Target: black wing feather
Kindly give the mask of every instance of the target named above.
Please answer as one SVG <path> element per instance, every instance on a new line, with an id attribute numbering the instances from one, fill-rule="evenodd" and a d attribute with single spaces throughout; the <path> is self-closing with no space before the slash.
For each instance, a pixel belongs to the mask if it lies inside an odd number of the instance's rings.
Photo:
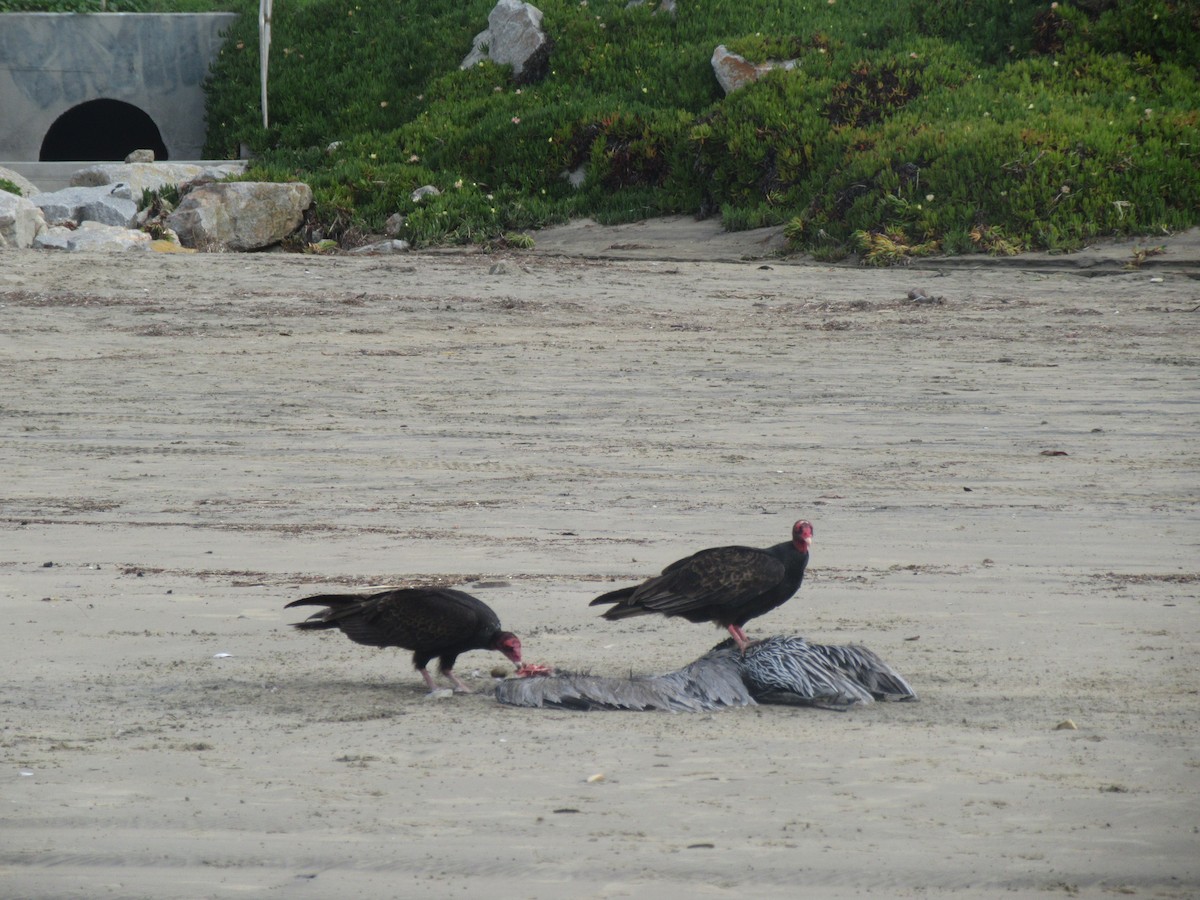
<path id="1" fill-rule="evenodd" d="M 617 603 L 603 615 L 610 620 L 651 613 L 692 618 L 696 621 L 722 617 L 724 611 L 738 610 L 779 585 L 785 574 L 785 566 L 778 558 L 761 549 L 741 546 L 727 546 L 700 551 L 667 567 L 661 574 L 637 586 L 611 592 L 593 600 L 592 604 Z"/>
<path id="2" fill-rule="evenodd" d="M 401 588 L 365 595 L 318 595 L 289 603 L 287 607 L 306 605 L 324 605 L 329 607 L 294 626 L 301 629 L 338 628 L 352 640 L 360 644 L 383 647 L 396 646 L 433 655 L 451 649 L 485 648 L 500 629 L 499 618 L 485 603 L 463 592 L 445 588 Z"/>

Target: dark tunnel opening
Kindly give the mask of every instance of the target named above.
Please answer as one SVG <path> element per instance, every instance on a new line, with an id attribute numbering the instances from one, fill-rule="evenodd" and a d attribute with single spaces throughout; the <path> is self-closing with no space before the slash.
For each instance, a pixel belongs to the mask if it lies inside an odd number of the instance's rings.
<path id="1" fill-rule="evenodd" d="M 168 160 L 168 153 L 158 128 L 150 117 L 138 107 L 119 101 L 102 99 L 84 103 L 69 110 L 58 118 L 49 129 L 42 143 L 39 161 L 122 161 L 135 149 L 153 149 L 156 161 Z"/>

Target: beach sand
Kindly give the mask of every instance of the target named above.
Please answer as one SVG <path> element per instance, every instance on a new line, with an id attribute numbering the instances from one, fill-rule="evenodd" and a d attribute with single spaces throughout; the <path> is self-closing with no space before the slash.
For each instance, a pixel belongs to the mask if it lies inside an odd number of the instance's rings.
<path id="1" fill-rule="evenodd" d="M 389 257 L 0 253 L 0 622 L 0 895 L 16 898 L 442 897 L 541 898 L 1200 896 L 1200 241 L 1197 234 L 1103 246 L 1072 257 L 964 258 L 884 271 L 775 258 L 778 230 L 721 236 L 711 224 L 674 220 L 610 229 L 581 222 L 542 234 L 534 253 L 421 253 Z M 666 672 L 693 660 L 725 636 L 714 627 L 652 617 L 605 623 L 587 601 L 705 546 L 783 542 L 800 516 L 815 523 L 812 564 L 801 592 L 746 630 L 869 646 L 911 682 L 921 701 L 832 711 L 764 706 L 701 714 L 568 712 L 500 707 L 491 695 L 490 670 L 512 667 L 497 653 L 464 654 L 457 669 L 477 693 L 429 699 L 406 654 L 287 627 L 312 611 L 281 608 L 306 593 L 427 582 L 457 585 L 491 604 L 534 662 L 607 675 Z M 1126 270 L 1135 248 L 1161 244 L 1167 252 Z"/>

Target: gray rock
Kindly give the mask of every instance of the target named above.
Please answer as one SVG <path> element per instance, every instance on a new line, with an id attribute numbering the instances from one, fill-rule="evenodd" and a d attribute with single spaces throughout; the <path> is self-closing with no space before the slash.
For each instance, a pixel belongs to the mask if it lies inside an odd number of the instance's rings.
<path id="1" fill-rule="evenodd" d="M 677 12 L 676 4 L 675 0 L 661 0 L 656 5 L 654 15 L 657 15 L 659 11 L 675 16 Z M 641 6 L 645 4 L 648 0 L 629 0 L 626 6 L 627 9 Z"/>
<path id="2" fill-rule="evenodd" d="M 4 191 L 0 191 L 0 248 L 27 248 L 31 246 L 40 232 L 46 229 L 46 221 L 42 210 L 30 200 Z"/>
<path id="3" fill-rule="evenodd" d="M 425 185 L 418 188 L 411 193 L 410 198 L 414 203 L 420 203 L 427 197 L 440 195 L 441 191 L 433 185 Z"/>
<path id="4" fill-rule="evenodd" d="M 0 166 L 0 178 L 11 182 L 19 188 L 21 197 L 29 198 L 41 192 L 40 189 L 30 181 L 13 170 Z"/>
<path id="5" fill-rule="evenodd" d="M 149 149 L 141 149 L 131 152 L 123 161 L 128 164 L 137 163 L 151 163 L 155 162 L 155 154 L 153 150 Z"/>
<path id="6" fill-rule="evenodd" d="M 488 29 L 475 36 L 472 48 L 459 67 L 465 70 L 486 59 L 498 65 L 511 65 L 516 83 L 526 83 L 539 80 L 544 77 L 553 44 L 542 29 L 543 14 L 539 9 L 520 0 L 500 0 L 489 14 Z"/>
<path id="7" fill-rule="evenodd" d="M 245 163 L 228 163 L 212 166 L 183 163 L 148 163 L 137 162 L 126 164 L 99 164 L 76 171 L 71 177 L 71 185 L 76 186 L 95 186 L 121 183 L 126 184 L 133 199 L 140 202 L 144 190 L 159 191 L 165 186 L 177 186 L 184 183 L 199 180 L 218 180 L 245 172 Z"/>
<path id="8" fill-rule="evenodd" d="M 405 226 L 407 218 L 399 213 L 394 213 L 385 221 L 384 228 L 384 233 L 391 237 L 398 235 Z"/>
<path id="9" fill-rule="evenodd" d="M 88 251 L 101 252 L 122 252 L 130 250 L 148 250 L 152 241 L 151 236 L 143 232 L 86 220 L 75 230 L 59 226 L 49 229 L 45 235 L 41 236 L 34 246 L 46 249 L 64 249 L 70 252 Z"/>
<path id="10" fill-rule="evenodd" d="M 183 246 L 206 250 L 254 250 L 274 245 L 295 231 L 302 224 L 304 213 L 312 203 L 312 190 L 304 183 L 230 182 L 203 185 L 189 192 L 182 200 L 178 208 L 166 218 L 165 224 L 177 233 Z"/>
<path id="11" fill-rule="evenodd" d="M 358 247 L 348 251 L 348 255 L 387 255 L 405 252 L 410 249 L 410 243 L 404 240 L 390 239 Z"/>
<path id="12" fill-rule="evenodd" d="M 74 233 L 74 229 L 59 225 L 48 227 L 36 236 L 31 246 L 35 249 L 69 250 L 68 243 Z"/>
<path id="13" fill-rule="evenodd" d="M 726 95 L 742 88 L 764 77 L 768 72 L 779 69 L 790 71 L 795 67 L 797 60 L 772 60 L 759 64 L 751 63 L 741 56 L 731 52 L 723 45 L 718 45 L 714 51 L 711 62 L 715 76 Z"/>
<path id="14" fill-rule="evenodd" d="M 561 175 L 574 189 L 581 189 L 586 182 L 588 171 L 588 164 L 585 162 L 579 165 L 575 170 L 568 170 L 561 173 Z"/>
<path id="15" fill-rule="evenodd" d="M 59 191 L 39 193 L 31 202 L 41 208 L 48 222 L 55 224 L 68 221 L 79 223 L 90 221 L 127 228 L 132 226 L 137 212 L 137 205 L 126 197 L 115 195 L 109 186 L 94 187 L 71 187 Z"/>

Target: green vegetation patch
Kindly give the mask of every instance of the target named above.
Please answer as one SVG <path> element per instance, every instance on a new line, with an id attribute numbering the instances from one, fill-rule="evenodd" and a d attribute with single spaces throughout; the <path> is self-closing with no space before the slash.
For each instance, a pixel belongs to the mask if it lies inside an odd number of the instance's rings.
<path id="1" fill-rule="evenodd" d="M 255 158 L 247 179 L 304 180 L 315 189 L 312 234 L 350 244 L 397 212 L 405 217 L 404 237 L 417 245 L 458 241 L 513 246 L 515 233 L 582 215 L 613 223 L 669 213 L 719 214 L 728 229 L 784 224 L 791 245 L 832 259 L 854 254 L 866 262 L 892 264 L 930 253 L 995 253 L 1076 248 L 1102 235 L 1159 235 L 1199 224 L 1200 191 L 1200 4 L 1178 0 L 1079 0 L 1055 4 L 1022 0 L 909 0 L 887 5 L 858 0 L 709 0 L 664 13 L 654 1 L 628 9 L 624 0 L 547 0 L 537 3 L 553 45 L 540 80 L 517 85 L 509 68 L 483 63 L 465 72 L 458 69 L 495 0 L 432 0 L 422 3 L 286 0 L 275 3 L 270 73 L 270 126 L 261 126 L 256 2 L 230 0 L 242 15 L 212 72 L 208 90 L 208 156 L 228 159 L 248 146 Z M 725 98 L 711 70 L 712 52 L 719 43 L 755 62 L 793 59 L 794 63 Z M 425 184 L 441 193 L 414 200 L 412 192 Z"/>

